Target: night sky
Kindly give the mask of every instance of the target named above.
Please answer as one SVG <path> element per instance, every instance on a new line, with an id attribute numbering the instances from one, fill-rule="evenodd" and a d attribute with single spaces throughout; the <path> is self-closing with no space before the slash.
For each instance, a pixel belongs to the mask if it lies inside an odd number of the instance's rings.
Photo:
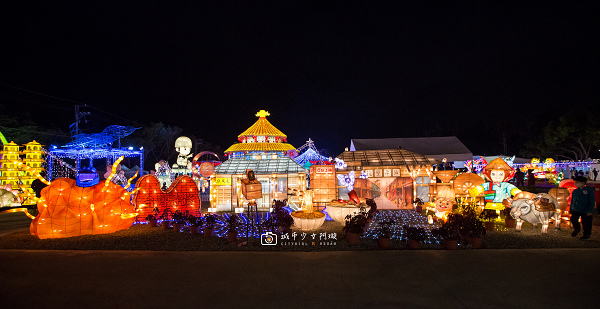
<path id="1" fill-rule="evenodd" d="M 192 135 L 226 148 L 235 142 L 238 135 L 256 121 L 255 113 L 263 108 L 271 113 L 268 120 L 286 134 L 291 144 L 299 148 L 309 137 L 334 156 L 342 152 L 352 138 L 418 137 L 457 135 L 475 155 L 503 153 L 502 136 L 507 138 L 508 154 L 516 154 L 526 140 L 536 136 L 547 122 L 574 108 L 584 112 L 598 104 L 600 79 L 598 6 L 592 1 L 537 2 L 524 5 L 501 2 L 416 4 L 400 1 L 319 1 L 314 4 L 283 1 L 167 1 L 161 5 L 151 1 L 96 2 L 91 5 L 87 1 L 70 3 L 0 4 L 0 16 L 2 44 L 0 64 L 0 104 L 28 110 L 40 125 L 61 127 L 66 133 L 73 120 L 74 102 L 91 105 L 88 125 L 90 130 L 114 124 L 141 126 L 154 121 L 183 128 L 183 135 Z M 54 98 L 20 90 L 15 87 L 50 95 Z"/>

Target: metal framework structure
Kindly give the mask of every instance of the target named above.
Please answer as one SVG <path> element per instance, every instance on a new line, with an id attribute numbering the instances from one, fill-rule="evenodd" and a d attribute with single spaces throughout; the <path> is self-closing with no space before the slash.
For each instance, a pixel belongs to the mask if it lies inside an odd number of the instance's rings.
<path id="1" fill-rule="evenodd" d="M 66 145 L 59 148 L 54 145 L 48 152 L 47 161 L 48 177 L 50 181 L 52 178 L 53 166 L 55 159 L 70 159 L 75 160 L 75 168 L 78 172 L 81 167 L 81 159 L 88 159 L 91 167 L 94 159 L 106 159 L 106 165 L 109 166 L 121 156 L 128 157 L 139 157 L 140 163 L 140 170 L 143 170 L 143 155 L 144 157 L 143 147 L 139 149 L 125 148 L 120 148 L 120 139 L 129 135 L 139 128 L 127 126 L 112 125 L 107 127 L 100 133 L 89 134 L 81 133 L 74 136 L 72 141 Z M 119 148 L 111 148 L 112 144 L 118 140 L 119 144 Z"/>

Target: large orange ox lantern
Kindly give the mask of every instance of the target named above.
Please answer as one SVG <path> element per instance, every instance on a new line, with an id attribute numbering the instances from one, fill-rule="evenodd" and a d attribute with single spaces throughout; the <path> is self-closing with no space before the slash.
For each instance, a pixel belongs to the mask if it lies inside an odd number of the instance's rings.
<path id="1" fill-rule="evenodd" d="M 41 239 L 52 238 L 61 238 L 91 234 L 106 234 L 129 228 L 135 220 L 136 213 L 134 207 L 130 202 L 129 193 L 120 186 L 108 181 L 89 187 L 78 187 L 75 180 L 68 178 L 60 178 L 51 182 L 49 186 L 41 190 L 41 197 L 37 204 L 39 213 L 33 220 L 30 227 L 30 232 Z"/>
<path id="2" fill-rule="evenodd" d="M 137 221 L 145 221 L 146 216 L 153 213 L 154 208 L 158 209 L 160 213 L 164 213 L 165 209 L 170 209 L 172 213 L 178 210 L 197 216 L 200 216 L 200 208 L 201 204 L 199 198 L 199 192 L 196 183 L 188 176 L 179 176 L 166 191 L 161 190 L 161 185 L 157 177 L 153 175 L 144 175 L 136 183 L 136 192 L 134 195 L 133 201 L 136 206 L 138 214 Z"/>

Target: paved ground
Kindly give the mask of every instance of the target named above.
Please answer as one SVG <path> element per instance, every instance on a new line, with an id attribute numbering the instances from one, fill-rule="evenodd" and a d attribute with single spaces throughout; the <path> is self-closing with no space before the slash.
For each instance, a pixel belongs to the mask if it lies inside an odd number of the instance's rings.
<path id="1" fill-rule="evenodd" d="M 144 307 L 177 308 L 187 307 L 208 308 L 504 308 L 594 308 L 598 302 L 597 288 L 600 284 L 600 269 L 597 265 L 600 249 L 470 250 L 446 251 L 441 250 L 293 253 L 287 252 L 166 252 L 132 251 L 38 251 L 0 250 L 0 282 L 3 308 L 140 308 Z"/>
<path id="2" fill-rule="evenodd" d="M 28 230 L 32 220 L 23 212 L 16 212 L 14 213 L 0 213 L 0 236 L 6 234 L 21 230 Z"/>

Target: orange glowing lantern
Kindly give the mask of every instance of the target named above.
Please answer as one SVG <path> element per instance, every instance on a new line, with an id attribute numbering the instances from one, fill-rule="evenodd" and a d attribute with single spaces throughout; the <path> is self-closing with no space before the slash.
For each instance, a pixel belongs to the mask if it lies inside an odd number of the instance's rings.
<path id="1" fill-rule="evenodd" d="M 106 234 L 129 228 L 134 221 L 136 214 L 133 206 L 129 201 L 129 193 L 120 186 L 109 181 L 89 187 L 78 187 L 75 180 L 67 178 L 60 178 L 51 182 L 49 186 L 41 190 L 41 197 L 37 205 L 39 213 L 33 220 L 30 227 L 30 232 L 41 239 L 52 238 L 61 238 L 91 234 Z"/>
<path id="2" fill-rule="evenodd" d="M 549 190 L 548 194 L 554 197 L 557 201 L 560 207 L 561 211 L 567 211 L 569 206 L 570 194 L 571 194 L 568 188 L 560 187 L 554 187 Z"/>

